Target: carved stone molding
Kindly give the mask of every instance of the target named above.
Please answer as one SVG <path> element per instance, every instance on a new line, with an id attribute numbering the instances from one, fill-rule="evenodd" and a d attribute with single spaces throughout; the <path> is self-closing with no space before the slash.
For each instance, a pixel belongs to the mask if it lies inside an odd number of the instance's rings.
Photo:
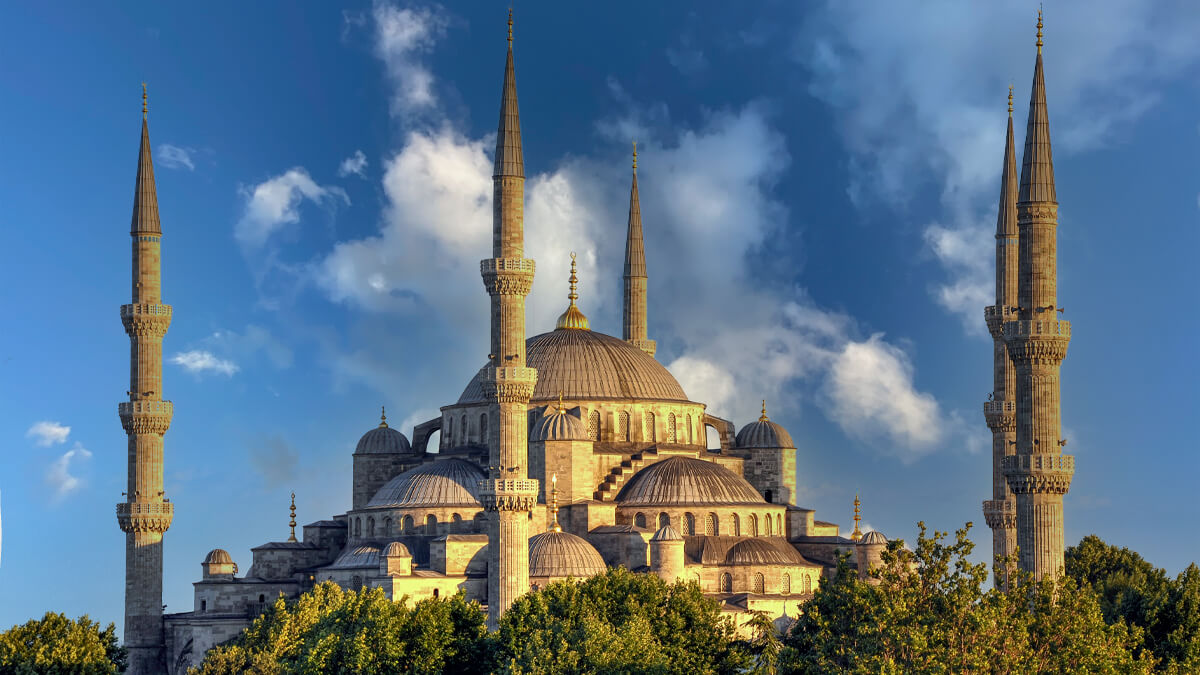
<path id="1" fill-rule="evenodd" d="M 121 306 L 120 311 L 121 320 L 127 334 L 132 337 L 153 337 L 162 338 L 167 331 L 172 317 L 172 306 L 163 304 L 128 304 Z"/>
<path id="2" fill-rule="evenodd" d="M 986 523 L 990 529 L 1011 529 L 1017 526 L 1016 507 L 1014 502 L 1006 500 L 988 500 L 983 502 L 983 511 Z"/>
<path id="3" fill-rule="evenodd" d="M 118 413 L 125 431 L 130 434 L 144 434 L 155 433 L 161 435 L 165 433 L 169 427 L 173 416 L 173 402 L 153 400 L 153 401 L 122 402 L 118 404 Z"/>
<path id="4" fill-rule="evenodd" d="M 149 502 L 117 503 L 116 508 L 117 519 L 121 530 L 125 532 L 149 532 L 164 533 L 169 527 L 173 519 L 173 504 L 169 502 Z"/>
<path id="5" fill-rule="evenodd" d="M 1004 457 L 1002 461 L 1003 472 L 1010 488 L 1015 494 L 1066 494 L 1070 487 L 1074 471 L 1074 457 L 1067 455 L 1016 455 Z"/>

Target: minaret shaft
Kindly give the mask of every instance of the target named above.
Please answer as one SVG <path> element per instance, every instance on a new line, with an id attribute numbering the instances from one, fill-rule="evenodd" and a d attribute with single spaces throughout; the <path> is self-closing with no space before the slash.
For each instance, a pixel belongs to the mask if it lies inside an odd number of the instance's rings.
<path id="1" fill-rule="evenodd" d="M 166 672 L 162 612 L 162 539 L 173 518 L 173 506 L 163 495 L 163 437 L 172 419 L 173 405 L 162 398 L 162 342 L 171 320 L 171 307 L 161 303 L 160 227 L 147 122 L 143 120 L 131 231 L 132 243 L 132 303 L 122 306 L 119 313 L 131 343 L 129 401 L 118 404 L 119 415 L 128 437 L 128 473 L 126 501 L 116 506 L 118 524 L 126 534 L 125 645 L 129 648 L 129 673 L 142 674 Z"/>

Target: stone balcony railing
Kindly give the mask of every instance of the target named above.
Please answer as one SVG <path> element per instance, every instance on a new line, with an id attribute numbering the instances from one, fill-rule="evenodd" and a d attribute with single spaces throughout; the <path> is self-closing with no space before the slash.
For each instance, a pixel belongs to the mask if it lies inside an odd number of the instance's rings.
<path id="1" fill-rule="evenodd" d="M 1052 319 L 1047 320 L 1035 319 L 1033 320 L 1011 320 L 1004 323 L 1003 332 L 1006 340 L 1025 337 L 1071 338 L 1071 325 L 1069 321 Z"/>
<path id="2" fill-rule="evenodd" d="M 517 258 L 491 258 L 481 260 L 480 267 L 481 274 L 494 274 L 500 272 L 515 272 L 526 273 L 532 275 L 535 273 L 535 261 L 531 259 Z"/>
<path id="3" fill-rule="evenodd" d="M 116 513 L 118 522 L 121 529 L 126 532 L 152 532 L 163 533 L 168 529 L 173 519 L 173 504 L 165 500 L 161 502 L 125 502 L 116 504 Z"/>
<path id="4" fill-rule="evenodd" d="M 1038 454 L 1034 455 L 1015 455 L 1003 457 L 1002 468 L 1010 488 L 1017 494 L 1039 493 L 1044 494 L 1065 494 L 1069 489 L 1074 471 L 1074 457 L 1067 455 Z"/>
<path id="5" fill-rule="evenodd" d="M 120 416 L 124 418 L 136 414 L 142 414 L 165 415 L 169 417 L 173 415 L 173 402 L 165 400 L 142 400 L 144 401 L 118 402 L 118 411 Z"/>
<path id="6" fill-rule="evenodd" d="M 127 304 L 120 307 L 120 315 L 122 319 L 145 316 L 163 316 L 170 318 L 173 310 L 171 305 L 163 304 Z"/>
<path id="7" fill-rule="evenodd" d="M 983 410 L 986 415 L 1015 414 L 1016 410 L 1016 405 L 1014 401 L 993 401 L 984 402 L 983 406 Z"/>

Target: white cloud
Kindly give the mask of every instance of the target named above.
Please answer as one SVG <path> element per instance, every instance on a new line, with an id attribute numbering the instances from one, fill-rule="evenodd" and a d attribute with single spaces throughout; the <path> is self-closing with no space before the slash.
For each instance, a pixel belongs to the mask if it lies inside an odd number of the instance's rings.
<path id="1" fill-rule="evenodd" d="M 246 202 L 243 214 L 235 227 L 235 237 L 244 245 L 251 248 L 261 247 L 273 233 L 286 224 L 299 222 L 298 207 L 302 201 L 307 200 L 320 204 L 327 204 L 335 197 L 340 197 L 349 205 L 350 199 L 343 190 L 335 186 L 321 186 L 314 181 L 303 167 L 296 167 L 249 188 L 243 187 L 239 189 Z"/>
<path id="2" fill-rule="evenodd" d="M 668 62 L 685 76 L 694 76 L 700 74 L 707 66 L 707 60 L 703 52 L 690 45 L 690 40 L 685 38 L 678 47 L 670 47 L 665 50 Z"/>
<path id="3" fill-rule="evenodd" d="M 387 75 L 393 87 L 391 108 L 394 115 L 408 116 L 436 107 L 437 99 L 433 89 L 433 75 L 419 59 L 420 55 L 430 50 L 438 38 L 444 34 L 447 22 L 440 9 L 422 8 L 397 8 L 385 2 L 376 2 L 373 12 L 376 54 L 385 65 Z"/>
<path id="4" fill-rule="evenodd" d="M 60 500 L 83 485 L 81 479 L 71 473 L 73 459 L 89 459 L 93 454 L 77 441 L 72 448 L 64 453 L 50 465 L 45 476 L 46 481 L 54 490 L 54 499 Z"/>
<path id="5" fill-rule="evenodd" d="M 940 191 L 941 214 L 925 227 L 924 240 L 945 268 L 948 280 L 932 290 L 939 303 L 979 331 L 981 295 L 991 276 L 991 240 L 982 235 L 993 228 L 1004 144 L 1006 87 L 1016 82 L 1015 132 L 1020 153 L 1034 58 L 1034 15 L 1026 4 L 925 2 L 914 5 L 845 3 L 831 0 L 811 16 L 797 40 L 797 54 L 813 72 L 811 92 L 831 106 L 852 156 L 849 194 L 859 204 L 880 198 L 893 206 L 908 207 L 910 196 L 931 183 Z M 1059 157 L 1119 142 L 1121 129 L 1156 103 L 1163 83 L 1194 69 L 1200 54 L 1200 44 L 1193 39 L 1200 26 L 1200 16 L 1187 3 L 1148 3 L 1132 0 L 1094 3 L 1079 0 L 1055 3 L 1046 14 L 1045 63 L 1047 91 L 1055 148 Z M 948 256 L 944 244 L 956 237 L 967 247 Z"/>
<path id="6" fill-rule="evenodd" d="M 364 153 L 360 150 L 356 150 L 354 155 L 342 161 L 338 170 L 338 175 L 342 177 L 348 176 L 352 174 L 361 177 L 365 177 L 365 169 L 367 165 L 367 160 Z"/>
<path id="7" fill-rule="evenodd" d="M 207 372 L 212 372 L 231 376 L 240 369 L 234 362 L 219 358 L 210 352 L 202 350 L 191 350 L 175 354 L 171 359 L 171 362 L 182 367 L 189 372 L 197 374 Z"/>
<path id="8" fill-rule="evenodd" d="M 26 432 L 26 437 L 34 439 L 36 445 L 40 447 L 48 447 L 55 444 L 60 444 L 66 441 L 71 430 L 71 426 L 67 426 L 55 421 L 39 421 L 32 425 Z"/>
<path id="9" fill-rule="evenodd" d="M 192 157 L 193 149 L 166 144 L 160 144 L 158 147 L 158 158 L 161 165 L 168 168 L 177 169 L 185 168 L 192 172 L 195 169 Z"/>

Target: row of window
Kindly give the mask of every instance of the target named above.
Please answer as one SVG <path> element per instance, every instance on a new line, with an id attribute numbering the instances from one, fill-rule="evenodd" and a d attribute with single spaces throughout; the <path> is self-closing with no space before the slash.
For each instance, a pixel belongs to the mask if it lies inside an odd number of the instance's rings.
<path id="1" fill-rule="evenodd" d="M 360 516 L 353 519 L 353 537 L 362 538 L 365 524 L 365 538 L 386 537 L 396 534 L 437 534 L 438 518 L 433 514 L 428 514 L 425 518 L 422 526 L 418 527 L 413 516 L 409 515 L 394 523 L 392 517 L 385 517 L 377 524 L 376 519 L 371 516 L 364 518 Z M 450 532 L 459 532 L 474 531 L 469 525 L 464 530 L 463 517 L 455 512 L 448 523 Z M 476 519 L 483 519 L 481 513 L 475 516 Z"/>
<path id="2" fill-rule="evenodd" d="M 138 236 L 134 238 L 137 241 L 154 242 L 158 242 L 161 238 L 157 236 Z"/>
<path id="3" fill-rule="evenodd" d="M 458 447 L 471 442 L 486 443 L 488 428 L 488 415 L 484 413 L 478 416 L 477 427 L 470 427 L 468 415 L 447 416 L 440 443 L 441 447 Z M 672 412 L 667 415 L 664 443 L 706 443 L 703 430 L 692 415 L 677 415 Z M 635 440 L 632 432 L 630 411 L 622 411 L 617 416 L 613 437 L 617 441 L 631 442 Z M 657 415 L 653 412 L 648 411 L 643 414 L 641 441 L 658 442 Z M 588 437 L 594 441 L 600 440 L 603 432 L 602 416 L 599 410 L 593 410 L 588 413 L 587 422 Z M 530 424 L 537 422 L 531 413 Z"/>
<path id="4" fill-rule="evenodd" d="M 760 519 L 759 514 L 750 514 L 746 519 L 746 536 L 785 536 L 782 514 L 763 514 Z M 696 535 L 701 534 L 714 536 L 722 534 L 720 520 L 715 512 L 704 515 L 703 531 L 697 530 L 696 516 L 688 511 L 677 521 L 679 532 L 684 535 Z M 728 520 L 729 531 L 725 533 L 735 536 L 743 536 L 742 517 L 735 512 Z M 648 515 L 639 511 L 634 517 L 634 525 L 643 528 L 648 527 Z M 671 524 L 670 515 L 664 512 L 657 516 L 657 529 Z"/>
<path id="5" fill-rule="evenodd" d="M 468 425 L 468 416 L 464 414 L 457 418 L 457 425 L 455 416 L 448 416 L 446 420 L 446 427 L 441 435 L 439 443 L 440 447 L 455 447 L 464 445 L 473 440 L 480 443 L 486 443 L 488 428 L 488 413 L 479 414 L 477 430 L 478 436 L 473 435 Z"/>
<path id="6" fill-rule="evenodd" d="M 755 573 L 752 579 L 752 584 L 750 592 L 763 595 L 766 591 L 765 577 L 763 573 Z M 733 576 L 729 573 L 724 573 L 720 576 L 719 587 L 720 592 L 733 592 Z M 792 580 L 790 574 L 784 573 L 780 578 L 779 588 L 782 595 L 789 595 L 792 591 Z M 812 591 L 812 576 L 805 574 L 802 578 L 802 593 L 809 595 Z"/>

